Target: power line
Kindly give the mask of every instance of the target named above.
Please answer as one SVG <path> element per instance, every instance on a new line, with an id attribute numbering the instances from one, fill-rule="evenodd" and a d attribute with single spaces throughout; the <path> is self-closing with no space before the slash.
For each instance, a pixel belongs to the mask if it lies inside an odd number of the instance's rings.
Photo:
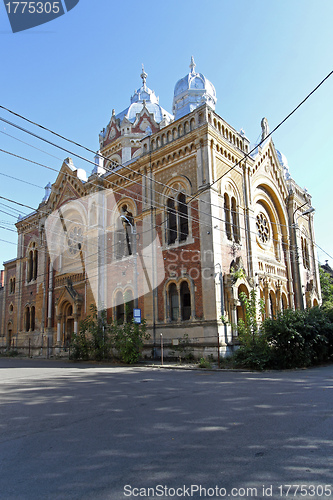
<path id="1" fill-rule="evenodd" d="M 209 189 L 226 175 L 247 158 L 262 144 L 275 132 L 303 105 L 323 84 L 333 73 L 332 71 L 303 99 L 280 123 L 276 127 L 249 152 L 245 154 L 241 160 L 237 161 L 237 163 L 221 176 L 215 180 L 208 186 L 202 189 L 201 191 L 191 198 L 190 202 L 191 201 L 202 193 Z"/>
<path id="2" fill-rule="evenodd" d="M 308 94 L 306 98 L 283 120 L 268 135 L 255 148 L 245 155 L 244 155 L 242 160 L 240 160 L 232 167 L 219 178 L 217 179 L 207 187 L 198 193 L 190 199 L 190 201 L 195 198 L 201 193 L 208 189 L 212 186 L 236 167 L 239 163 L 245 159 L 254 151 L 288 119 L 326 80 L 330 77 L 333 72 L 331 72 L 317 86 L 312 92 Z M 95 153 L 95 152 L 84 146 L 61 135 L 47 128 L 28 119 L 23 116 L 8 109 L 3 106 L 0 106 L 3 109 L 26 121 L 47 131 L 57 136 L 90 152 Z M 93 162 L 85 158 L 57 145 L 52 142 L 37 135 L 17 125 L 12 123 L 7 120 L 0 118 L 3 121 L 33 136 L 65 151 L 76 156 L 81 159 L 95 165 Z M 150 181 L 155 183 L 159 181 L 157 181 L 145 175 L 140 172 L 136 172 L 145 177 Z M 118 172 L 112 170 L 109 172 L 121 176 Z M 134 182 L 126 177 L 122 176 L 127 182 Z M 226 222 L 221 219 L 215 216 L 211 216 L 223 222 Z M 163 183 L 158 183 L 169 188 L 171 187 Z M 99 156 L 109 161 L 109 159 L 101 155 Z M 198 219 L 197 221 L 200 225 L 203 222 Z M 124 165 L 118 166 L 122 168 L 125 166 Z M 244 227 L 243 230 L 248 231 Z M 37 161 L 33 163 L 38 164 Z M 205 202 L 211 205 L 211 203 Z M 218 207 L 221 209 L 223 207 Z M 15 156 L 19 157 L 18 155 Z M 54 169 L 53 170 L 58 171 Z"/>

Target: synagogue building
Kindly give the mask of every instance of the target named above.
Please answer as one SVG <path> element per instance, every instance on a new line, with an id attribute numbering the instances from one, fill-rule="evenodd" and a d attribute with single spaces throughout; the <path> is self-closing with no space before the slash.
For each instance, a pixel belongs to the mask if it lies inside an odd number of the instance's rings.
<path id="1" fill-rule="evenodd" d="M 151 337 L 146 350 L 157 348 L 161 333 L 170 349 L 187 334 L 199 355 L 216 354 L 218 345 L 222 354 L 231 351 L 237 343 L 237 321 L 245 316 L 240 294 L 249 295 L 252 290 L 265 302 L 265 317 L 274 317 L 279 310 L 311 308 L 321 303 L 319 276 L 316 255 L 311 197 L 290 175 L 287 159 L 274 145 L 266 117 L 261 121 L 261 139 L 259 144 L 251 145 L 243 130 L 237 131 L 215 112 L 217 98 L 214 85 L 198 71 L 192 57 L 188 73 L 175 84 L 171 113 L 162 107 L 156 94 L 147 85 L 147 73 L 142 69 L 140 86 L 130 98 L 128 107 L 120 112 L 113 110 L 110 120 L 99 135 L 99 148 L 92 167 L 86 171 L 75 166 L 75 159 L 65 158 L 54 184 L 46 186 L 45 196 L 35 211 L 17 221 L 18 242 L 16 258 L 5 263 L 0 288 L 0 347 L 49 346 L 62 348 L 69 345 L 72 335 L 78 332 L 80 323 L 90 312 L 91 305 L 107 312 L 108 318 L 122 323 L 137 318 L 145 319 Z"/>

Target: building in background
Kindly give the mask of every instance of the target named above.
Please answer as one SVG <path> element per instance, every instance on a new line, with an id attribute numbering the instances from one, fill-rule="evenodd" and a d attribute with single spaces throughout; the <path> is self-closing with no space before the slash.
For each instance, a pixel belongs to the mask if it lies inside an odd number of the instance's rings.
<path id="1" fill-rule="evenodd" d="M 68 345 L 80 322 L 89 312 L 91 303 L 107 310 L 109 318 L 121 322 L 133 320 L 133 309 L 140 309 L 151 334 L 149 349 L 157 346 L 161 332 L 167 345 L 175 344 L 187 333 L 199 356 L 215 353 L 218 344 L 223 354 L 237 342 L 236 323 L 244 314 L 239 295 L 255 289 L 265 303 L 265 315 L 272 317 L 282 309 L 311 307 L 321 303 L 310 194 L 291 178 L 286 158 L 275 148 L 265 117 L 261 123 L 261 143 L 253 150 L 243 130 L 237 131 L 215 112 L 216 94 L 214 86 L 196 68 L 192 57 L 189 73 L 175 84 L 172 114 L 162 108 L 156 95 L 146 84 L 147 74 L 142 70 L 142 85 L 131 98 L 129 107 L 119 113 L 113 112 L 110 120 L 99 136 L 100 146 L 91 175 L 75 167 L 71 159 L 65 159 L 55 183 L 47 186 L 45 196 L 35 212 L 17 222 L 18 240 L 17 258 L 4 264 L 4 281 L 1 330 L 3 345 L 38 346 L 47 341 L 54 346 Z"/>

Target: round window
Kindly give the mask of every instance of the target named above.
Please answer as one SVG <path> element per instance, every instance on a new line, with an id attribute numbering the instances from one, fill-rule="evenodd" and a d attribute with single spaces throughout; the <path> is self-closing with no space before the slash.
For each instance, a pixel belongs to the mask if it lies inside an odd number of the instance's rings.
<path id="1" fill-rule="evenodd" d="M 263 213 L 259 213 L 256 218 L 257 233 L 258 235 L 259 240 L 263 243 L 267 243 L 269 239 L 270 235 L 269 223 L 266 217 Z"/>
<path id="2" fill-rule="evenodd" d="M 68 234 L 68 247 L 70 254 L 75 255 L 81 250 L 83 240 L 82 229 L 76 226 L 71 228 Z"/>

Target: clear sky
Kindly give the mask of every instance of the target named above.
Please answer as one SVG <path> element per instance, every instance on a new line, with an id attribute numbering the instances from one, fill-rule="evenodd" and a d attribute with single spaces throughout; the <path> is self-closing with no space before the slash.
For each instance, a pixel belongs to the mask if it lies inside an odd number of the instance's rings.
<path id="1" fill-rule="evenodd" d="M 257 141 L 261 132 L 260 119 L 267 117 L 271 130 L 333 69 L 333 4 L 332 0 L 180 0 L 150 1 L 80 0 L 79 4 L 65 15 L 47 24 L 19 33 L 12 33 L 3 2 L 0 3 L 0 35 L 1 53 L 0 104 L 97 151 L 99 131 L 109 122 L 113 107 L 118 113 L 127 107 L 133 91 L 141 85 L 140 73 L 142 62 L 148 75 L 147 85 L 159 95 L 161 105 L 171 113 L 174 84 L 188 72 L 191 54 L 195 57 L 196 70 L 204 74 L 215 86 L 218 100 L 216 112 L 238 130 L 242 127 L 253 144 Z M 327 259 L 333 267 L 333 245 L 332 218 L 333 213 L 332 168 L 333 76 L 272 136 L 276 147 L 287 157 L 291 175 L 301 187 L 306 186 L 312 196 L 312 205 L 316 208 L 315 231 L 319 258 L 322 263 Z M 44 185 L 56 180 L 56 172 L 10 157 L 0 151 L 0 195 L 36 208 L 44 195 Z M 0 148 L 28 158 L 59 170 L 63 159 L 70 155 L 27 135 L 0 121 Z M 0 240 L 0 259 L 0 263 L 15 258 L 17 238 L 14 225 L 18 213 L 27 214 L 29 210 L 0 199 Z M 0 116 L 40 134 L 38 130 L 0 109 Z M 90 172 L 92 165 L 73 158 L 76 165 Z M 45 133 L 41 135 L 60 144 L 64 143 Z M 49 155 L 17 140 L 18 139 L 45 151 Z M 70 150 L 83 153 L 71 145 L 64 144 Z M 11 176 L 29 183 L 24 183 L 5 176 Z M 82 153 L 93 161 L 93 155 Z"/>

